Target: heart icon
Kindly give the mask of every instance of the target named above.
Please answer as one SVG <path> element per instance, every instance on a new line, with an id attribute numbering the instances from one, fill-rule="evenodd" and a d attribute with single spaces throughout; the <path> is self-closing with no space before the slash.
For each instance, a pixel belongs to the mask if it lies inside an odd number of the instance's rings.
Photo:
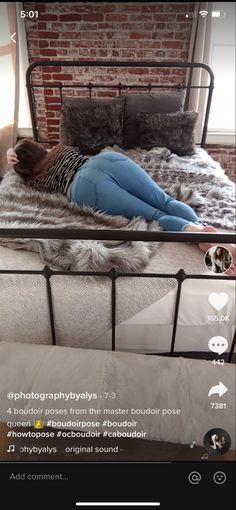
<path id="1" fill-rule="evenodd" d="M 209 301 L 212 306 L 218 311 L 219 311 L 227 304 L 228 300 L 228 296 L 227 294 L 222 292 L 223 293 L 211 293 L 208 298 Z"/>

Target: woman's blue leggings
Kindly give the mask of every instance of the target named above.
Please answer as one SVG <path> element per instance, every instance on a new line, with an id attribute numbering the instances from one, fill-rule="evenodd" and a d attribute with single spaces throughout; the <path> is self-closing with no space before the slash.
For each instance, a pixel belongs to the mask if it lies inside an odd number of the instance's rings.
<path id="1" fill-rule="evenodd" d="M 137 216 L 141 216 L 149 220 L 157 220 L 163 230 L 172 231 L 182 231 L 188 224 L 200 222 L 194 211 L 186 204 L 176 200 L 164 192 L 140 166 L 126 156 L 116 152 L 109 151 L 100 153 L 86 161 L 76 174 L 72 182 L 71 191 L 71 200 L 80 205 L 88 205 L 97 210 L 106 212 L 111 215 L 121 215 L 130 218 Z"/>

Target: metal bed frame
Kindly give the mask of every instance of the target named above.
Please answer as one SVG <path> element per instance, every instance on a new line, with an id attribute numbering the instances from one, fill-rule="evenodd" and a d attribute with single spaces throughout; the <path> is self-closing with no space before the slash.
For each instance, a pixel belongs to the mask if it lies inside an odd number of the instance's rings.
<path id="1" fill-rule="evenodd" d="M 185 88 L 189 91 L 194 88 L 203 88 L 208 90 L 200 147 L 205 146 L 210 108 L 214 84 L 214 74 L 208 65 L 199 63 L 182 63 L 130 62 L 58 61 L 38 61 L 30 65 L 26 74 L 26 80 L 32 123 L 34 139 L 42 143 L 58 143 L 58 140 L 39 140 L 37 125 L 37 117 L 36 104 L 33 91 L 38 88 L 57 88 L 60 92 L 60 99 L 62 104 L 62 93 L 64 88 L 88 88 L 89 97 L 92 97 L 92 90 L 98 88 L 117 89 L 120 96 L 123 90 L 132 89 L 146 89 L 150 92 L 154 89 L 173 89 Z M 41 83 L 41 82 L 34 83 L 33 76 L 34 69 L 38 67 L 45 68 L 49 66 L 92 67 L 125 67 L 178 68 L 190 69 L 199 68 L 204 69 L 209 74 L 209 84 L 205 86 L 198 86 L 175 84 L 144 84 L 125 85 L 120 83 L 113 85 L 94 84 L 90 82 L 86 84 Z M 175 345 L 182 286 L 183 282 L 187 279 L 214 280 L 235 280 L 234 276 L 205 275 L 187 274 L 182 268 L 176 274 L 162 273 L 143 273 L 139 272 L 127 273 L 118 272 L 115 268 L 108 272 L 74 271 L 58 271 L 46 266 L 41 270 L 0 270 L 0 274 L 16 274 L 41 275 L 45 278 L 48 308 L 50 321 L 52 344 L 57 345 L 53 299 L 50 279 L 58 275 L 91 276 L 111 278 L 111 350 L 116 351 L 116 282 L 118 278 L 165 278 L 174 279 L 178 282 L 176 296 L 170 351 L 161 355 L 190 357 L 208 359 L 212 359 L 212 354 L 208 352 L 196 352 L 188 351 L 180 352 L 175 350 Z M 112 240 L 158 242 L 156 241 L 198 243 L 202 242 L 225 243 L 234 243 L 234 235 L 229 233 L 220 234 L 216 233 L 205 234 L 198 233 L 154 232 L 107 230 L 51 229 L 27 229 L 11 228 L 13 229 L 0 229 L 0 237 L 18 238 L 69 239 Z M 231 343 L 229 352 L 220 356 L 228 362 L 232 362 L 235 358 L 236 331 Z"/>

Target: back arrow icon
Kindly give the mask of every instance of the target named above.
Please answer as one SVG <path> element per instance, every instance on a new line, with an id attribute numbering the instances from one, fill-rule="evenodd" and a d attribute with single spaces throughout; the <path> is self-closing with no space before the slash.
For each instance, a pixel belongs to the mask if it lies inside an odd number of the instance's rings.
<path id="1" fill-rule="evenodd" d="M 14 37 L 16 34 L 16 32 L 14 33 L 10 36 L 10 39 L 15 43 L 16 43 L 16 39 L 15 41 Z"/>
<path id="2" fill-rule="evenodd" d="M 214 394 L 218 394 L 219 396 L 220 397 L 224 395 L 228 390 L 228 388 L 221 382 L 219 382 L 219 384 L 214 386 L 210 388 L 208 395 L 209 397 Z"/>

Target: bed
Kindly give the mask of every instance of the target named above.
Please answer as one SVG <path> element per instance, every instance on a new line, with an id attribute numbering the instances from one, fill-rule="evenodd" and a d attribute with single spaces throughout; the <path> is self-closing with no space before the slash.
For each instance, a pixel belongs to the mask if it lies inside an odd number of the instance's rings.
<path id="1" fill-rule="evenodd" d="M 82 67 L 93 71 L 94 67 L 112 68 L 113 62 L 53 62 L 65 71 L 80 70 L 75 81 L 46 82 L 41 79 L 52 63 L 39 61 L 31 65 L 27 72 L 27 85 L 35 141 L 53 145 L 59 141 L 46 135 L 38 113 L 37 91 L 52 89 L 61 106 L 60 129 L 60 142 L 74 147 L 79 146 L 89 156 L 102 150 L 114 150 L 124 153 L 140 164 L 167 192 L 193 206 L 203 221 L 217 226 L 222 234 L 193 234 L 162 233 L 155 221 L 148 225 L 141 219 L 127 222 L 120 218 L 114 223 L 107 218 L 99 225 L 95 216 L 91 214 L 88 222 L 84 222 L 74 209 L 69 211 L 60 224 L 57 213 L 62 205 L 68 209 L 68 205 L 53 198 L 49 205 L 47 222 L 41 219 L 49 198 L 40 193 L 40 204 L 35 208 L 26 196 L 22 182 L 11 172 L 4 178 L 0 187 L 1 204 L 0 247 L 1 312 L 0 339 L 17 342 L 58 345 L 81 348 L 129 351 L 141 353 L 179 355 L 208 358 L 215 355 L 209 352 L 208 343 L 210 338 L 221 335 L 228 339 L 228 347 L 222 357 L 232 362 L 235 345 L 235 331 L 234 303 L 235 281 L 234 276 L 214 275 L 207 270 L 202 252 L 194 244 L 207 238 L 219 244 L 233 242 L 234 185 L 204 149 L 213 87 L 213 74 L 208 66 L 201 64 L 115 62 L 116 68 L 126 69 L 140 67 L 158 70 L 168 69 L 191 70 L 196 66 L 208 73 L 207 97 L 200 141 L 194 141 L 194 152 L 188 156 L 189 146 L 184 148 L 179 136 L 167 147 L 156 145 L 161 133 L 156 128 L 156 120 L 161 125 L 162 135 L 169 140 L 171 126 L 178 130 L 180 117 L 188 111 L 188 95 L 192 88 L 191 84 L 170 83 L 160 84 L 157 78 L 151 83 L 122 84 L 116 80 L 116 84 L 81 83 Z M 226 292 L 229 298 L 222 312 L 214 310 L 208 300 L 209 293 Z M 98 99 L 88 118 L 88 105 L 93 104 L 93 93 L 96 89 L 116 92 L 116 98 Z M 190 115 L 183 119 L 187 130 L 186 140 L 192 145 L 196 116 Z M 107 259 L 102 263 L 86 258 L 88 250 L 98 252 L 101 245 L 106 249 Z M 65 249 L 65 239 L 72 243 L 66 247 L 68 257 L 77 261 L 67 265 L 64 258 L 59 256 Z M 139 119 L 140 147 L 135 139 L 134 117 Z M 101 114 L 107 122 L 101 133 L 97 133 L 97 121 L 101 122 Z M 34 221 L 25 220 L 29 206 L 36 216 Z M 22 209 L 15 218 L 16 206 L 20 203 Z M 68 219 L 68 213 L 74 214 L 73 221 Z M 43 70 L 40 80 L 37 73 L 39 69 Z M 36 226 L 40 231 L 35 237 Z M 83 93 L 80 99 L 78 90 Z"/>

